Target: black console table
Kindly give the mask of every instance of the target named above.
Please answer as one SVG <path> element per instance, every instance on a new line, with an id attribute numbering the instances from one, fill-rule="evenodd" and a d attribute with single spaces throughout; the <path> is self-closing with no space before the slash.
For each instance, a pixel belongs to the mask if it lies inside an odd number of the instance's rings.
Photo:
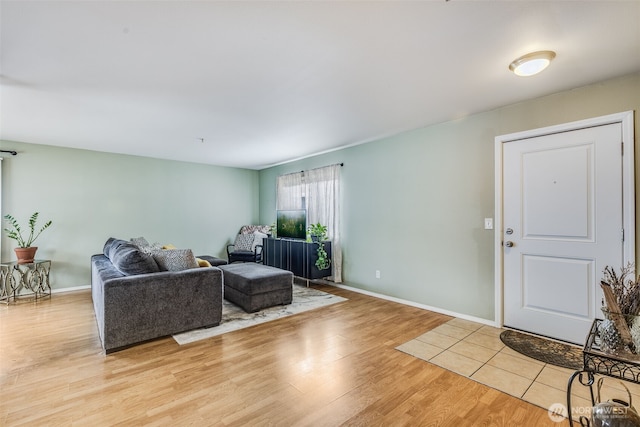
<path id="1" fill-rule="evenodd" d="M 318 258 L 317 253 L 318 245 L 322 243 L 330 261 L 332 256 L 331 249 L 331 242 L 327 241 L 319 243 L 315 242 L 307 242 L 303 240 L 272 238 L 268 238 L 263 240 L 263 264 L 290 271 L 296 276 L 308 279 L 317 279 L 329 276 L 331 275 L 331 267 L 323 270 L 318 269 L 315 264 Z"/>

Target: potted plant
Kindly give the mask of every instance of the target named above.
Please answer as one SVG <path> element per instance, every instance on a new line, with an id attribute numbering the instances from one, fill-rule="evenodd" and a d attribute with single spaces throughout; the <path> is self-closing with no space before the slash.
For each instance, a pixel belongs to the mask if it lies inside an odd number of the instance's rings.
<path id="1" fill-rule="evenodd" d="M 319 223 L 311 224 L 308 228 L 309 239 L 318 245 L 317 252 L 318 259 L 316 260 L 315 265 L 319 270 L 325 270 L 329 268 L 331 264 L 331 260 L 330 260 L 326 251 L 323 243 L 327 238 L 327 227 L 318 222 Z"/>
<path id="2" fill-rule="evenodd" d="M 310 225 L 307 230 L 311 240 L 311 241 L 315 242 L 327 240 L 327 227 L 318 222 L 318 223 Z"/>
<path id="3" fill-rule="evenodd" d="M 39 212 L 35 212 L 29 219 L 28 223 L 29 229 L 29 233 L 27 237 L 23 237 L 21 228 L 18 222 L 13 216 L 8 214 L 3 217 L 8 222 L 11 227 L 3 229 L 7 232 L 7 237 L 16 240 L 18 247 L 14 249 L 19 263 L 26 263 L 33 262 L 38 247 L 32 246 L 34 242 L 44 230 L 51 226 L 52 222 L 51 219 L 43 225 L 37 233 L 36 230 L 36 223 L 38 218 Z"/>

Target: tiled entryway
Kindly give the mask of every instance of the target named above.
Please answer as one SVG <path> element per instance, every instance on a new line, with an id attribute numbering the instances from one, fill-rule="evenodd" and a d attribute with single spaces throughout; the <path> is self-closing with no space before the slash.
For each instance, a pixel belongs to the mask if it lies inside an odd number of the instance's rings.
<path id="1" fill-rule="evenodd" d="M 456 318 L 396 348 L 399 350 L 491 387 L 509 394 L 546 409 L 556 402 L 566 405 L 566 393 L 568 380 L 574 371 L 535 360 L 512 350 L 504 345 L 498 336 L 504 330 Z M 576 379 L 572 391 L 572 405 L 575 412 L 591 406 L 588 387 L 582 387 Z M 607 379 L 602 391 L 603 400 L 616 398 L 628 401 L 627 393 L 617 379 Z M 634 406 L 640 403 L 640 385 L 624 381 L 624 384 L 631 390 Z"/>

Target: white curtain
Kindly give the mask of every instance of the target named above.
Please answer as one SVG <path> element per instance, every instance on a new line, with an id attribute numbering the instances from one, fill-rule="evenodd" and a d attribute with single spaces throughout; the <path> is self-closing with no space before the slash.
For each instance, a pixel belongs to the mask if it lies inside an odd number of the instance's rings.
<path id="1" fill-rule="evenodd" d="M 342 256 L 340 240 L 340 175 L 341 165 L 333 165 L 312 170 L 305 172 L 306 189 L 307 217 L 308 224 L 320 223 L 327 226 L 328 232 L 328 238 L 332 243 L 332 280 L 337 283 L 342 283 Z"/>
<path id="2" fill-rule="evenodd" d="M 307 212 L 307 224 L 320 223 L 327 226 L 327 233 L 332 245 L 332 280 L 337 283 L 342 283 L 342 266 L 340 210 L 340 175 L 341 165 L 333 165 L 325 167 L 281 176 L 277 180 L 277 209 L 298 209 L 305 208 Z"/>
<path id="3" fill-rule="evenodd" d="M 306 209 L 304 202 L 304 191 L 303 172 L 298 172 L 280 176 L 277 179 L 277 190 L 276 208 L 280 210 L 297 209 Z"/>

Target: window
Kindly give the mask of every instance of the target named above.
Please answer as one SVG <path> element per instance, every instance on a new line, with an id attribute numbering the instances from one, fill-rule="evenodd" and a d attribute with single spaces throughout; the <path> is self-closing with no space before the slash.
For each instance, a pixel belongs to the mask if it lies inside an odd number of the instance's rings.
<path id="1" fill-rule="evenodd" d="M 294 209 L 307 209 L 307 224 L 320 223 L 327 226 L 329 239 L 332 243 L 332 279 L 337 283 L 342 283 L 342 257 L 340 245 L 340 172 L 342 164 L 338 164 L 329 166 L 280 176 L 277 179 L 277 191 L 276 206 L 277 210 Z"/>

